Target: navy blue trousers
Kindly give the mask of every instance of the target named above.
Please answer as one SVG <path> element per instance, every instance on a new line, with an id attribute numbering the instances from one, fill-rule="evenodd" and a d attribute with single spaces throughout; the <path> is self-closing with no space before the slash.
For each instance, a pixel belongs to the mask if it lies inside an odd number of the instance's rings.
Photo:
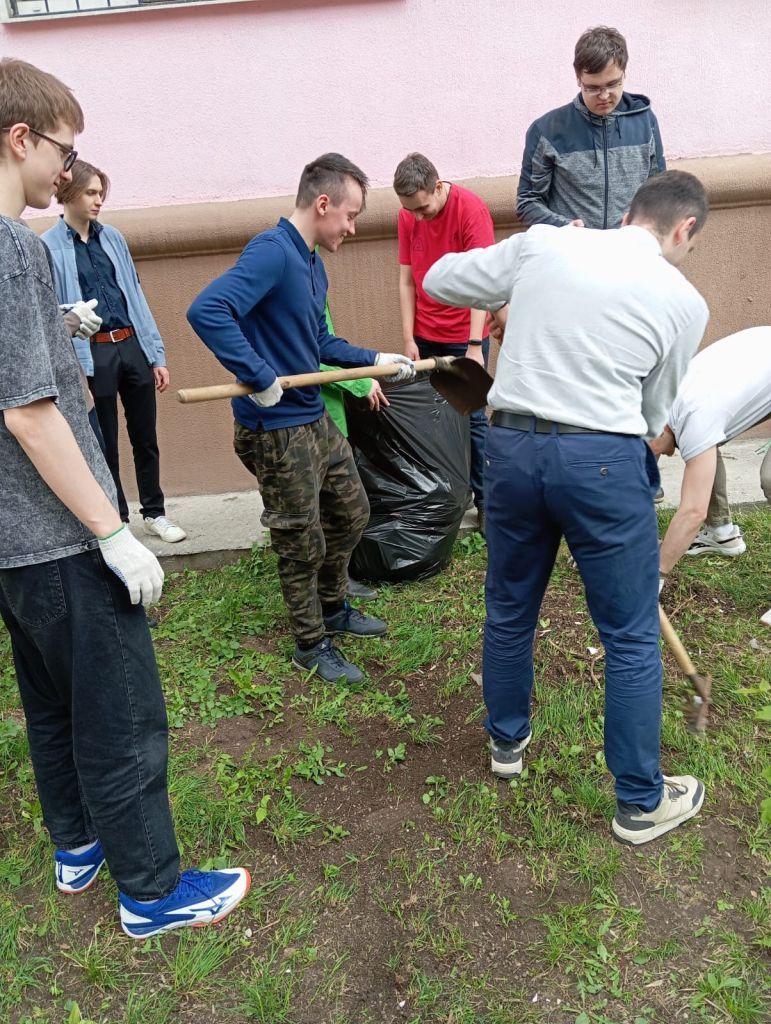
<path id="1" fill-rule="evenodd" d="M 661 796 L 660 737 L 662 683 L 658 611 L 658 529 L 652 498 L 659 486 L 658 468 L 649 446 L 640 438 L 614 434 L 539 434 L 492 426 L 488 434 L 485 461 L 488 563 L 483 664 L 484 696 L 488 711 L 486 726 L 494 740 L 512 743 L 528 736 L 533 672 L 533 642 L 540 608 L 562 535 L 566 538 L 583 580 L 589 610 L 605 649 L 605 758 L 616 783 L 617 799 L 647 811 L 656 808 Z"/>
<path id="2" fill-rule="evenodd" d="M 470 432 L 470 484 L 476 508 L 484 507 L 484 459 L 485 443 L 489 424 L 486 411 L 483 407 L 468 416 Z M 430 341 L 415 336 L 421 360 L 438 356 L 465 356 L 468 348 L 467 343 L 446 343 Z M 487 368 L 489 353 L 489 337 L 482 339 L 482 351 L 485 369 Z"/>

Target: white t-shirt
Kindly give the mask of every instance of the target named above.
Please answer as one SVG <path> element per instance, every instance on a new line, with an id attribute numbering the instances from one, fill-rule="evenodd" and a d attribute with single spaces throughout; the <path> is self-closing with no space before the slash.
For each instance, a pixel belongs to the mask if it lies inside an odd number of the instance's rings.
<path id="1" fill-rule="evenodd" d="M 710 448 L 731 439 L 771 415 L 771 327 L 762 326 L 743 330 L 713 343 L 694 357 L 681 383 L 670 411 L 668 422 L 674 434 L 683 459 L 688 461 Z"/>

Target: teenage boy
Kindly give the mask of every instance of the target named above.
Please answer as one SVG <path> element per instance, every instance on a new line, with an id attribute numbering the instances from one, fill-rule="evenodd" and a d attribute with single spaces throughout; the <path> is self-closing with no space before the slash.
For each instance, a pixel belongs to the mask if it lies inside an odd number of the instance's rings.
<path id="1" fill-rule="evenodd" d="M 166 517 L 164 497 L 160 484 L 159 453 L 156 430 L 156 389 L 162 394 L 170 386 L 164 346 L 140 284 L 125 238 L 117 229 L 98 221 L 111 184 L 105 172 L 79 159 L 71 167 L 71 179 L 62 183 L 57 196 L 64 210 L 57 223 L 41 236 L 52 254 L 56 287 L 61 303 L 98 300 L 96 310 L 102 320 L 100 329 L 86 340 L 75 334 L 74 345 L 94 398 L 97 417 L 106 448 L 106 457 L 117 489 L 119 511 L 124 522 L 129 522 L 128 506 L 120 483 L 118 439 L 118 394 L 121 399 L 132 449 L 144 531 L 172 544 L 185 539 L 186 532 Z"/>
<path id="2" fill-rule="evenodd" d="M 230 912 L 249 890 L 249 875 L 244 869 L 179 874 L 179 858 L 167 793 L 167 720 L 159 677 L 143 605 L 159 599 L 164 575 L 156 559 L 121 523 L 112 478 L 89 423 L 79 365 L 57 299 L 47 250 L 38 237 L 18 220 L 25 207 L 47 208 L 55 191 L 70 180 L 74 135 L 83 129 L 83 112 L 71 92 L 59 80 L 20 60 L 0 60 L 0 464 L 3 468 L 3 499 L 0 503 L 0 614 L 9 632 L 43 818 L 55 847 L 54 862 L 57 889 L 74 894 L 89 888 L 105 861 L 118 887 L 122 928 L 137 939 L 183 926 L 213 923 Z"/>
<path id="3" fill-rule="evenodd" d="M 741 331 L 713 343 L 694 357 L 675 397 L 663 433 L 650 444 L 656 454 L 672 456 L 676 445 L 685 463 L 679 507 L 669 525 L 660 549 L 660 569 L 662 576 L 668 574 L 683 554 L 694 557 L 713 554 L 734 558 L 744 553 L 746 545 L 739 528 L 733 524 L 728 500 L 725 467 L 719 451 L 722 444 L 771 416 L 771 327 L 761 326 Z M 771 453 L 769 449 L 760 467 L 761 486 L 767 499 L 771 502 Z"/>
<path id="4" fill-rule="evenodd" d="M 433 163 L 420 153 L 410 153 L 400 162 L 395 171 L 393 186 L 402 207 L 398 216 L 398 237 L 400 272 L 399 291 L 404 353 L 412 359 L 440 356 L 467 356 L 487 366 L 489 349 L 485 310 L 459 309 L 438 303 L 424 291 L 423 279 L 430 266 L 447 252 L 463 252 L 492 245 L 495 239 L 492 218 L 483 200 L 473 192 L 459 185 L 441 180 Z M 483 457 L 488 424 L 485 409 L 470 414 L 471 459 L 470 482 L 477 511 L 479 532 L 484 533 Z"/>
<path id="5" fill-rule="evenodd" d="M 517 214 L 527 226 L 540 223 L 561 226 L 570 223 L 591 228 L 618 228 L 638 188 L 647 178 L 666 170 L 658 124 L 647 97 L 622 91 L 628 60 L 626 41 L 616 29 L 602 26 L 586 30 L 576 44 L 573 65 L 580 91 L 572 102 L 547 113 L 532 124 L 527 133 L 517 196 Z"/>
<path id="6" fill-rule="evenodd" d="M 403 365 L 388 380 L 410 379 L 415 372 L 410 358 L 355 347 L 328 332 L 325 311 L 328 278 L 315 246 L 334 253 L 348 235 L 355 234 L 355 222 L 364 206 L 369 180 L 358 167 L 339 154 L 329 152 L 303 169 L 293 214 L 251 240 L 234 266 L 197 296 L 187 316 L 197 334 L 231 373 L 254 389 L 253 395 L 233 400 L 235 450 L 245 467 L 257 477 L 264 505 L 262 524 L 270 529 L 271 543 L 278 557 L 279 578 L 295 641 L 293 664 L 304 671 L 314 670 L 322 679 L 360 681 L 364 673 L 344 658 L 331 639 L 339 633 L 362 637 L 381 636 L 388 630 L 385 622 L 352 609 L 346 599 L 349 558 L 367 523 L 370 509 L 349 446 L 325 410 L 318 386 L 282 391 L 278 376 L 318 371 L 321 362 L 346 367 L 395 362 Z"/>
<path id="7" fill-rule="evenodd" d="M 508 778 L 522 773 L 523 752 L 531 740 L 530 702 L 533 679 L 533 642 L 540 606 L 563 534 L 581 573 L 589 607 L 606 651 L 605 758 L 614 779 L 618 806 L 611 827 L 617 839 L 636 845 L 648 842 L 698 814 L 705 788 L 694 776 L 662 777 L 660 762 L 662 671 L 659 645 L 657 520 L 651 499 L 660 481 L 655 458 L 644 437 L 658 435 L 685 367 L 702 338 L 709 312 L 703 299 L 678 270 L 707 216 L 707 198 L 701 183 L 689 173 L 670 172 L 645 182 L 632 201 L 627 226 L 608 232 L 538 226 L 486 250 L 443 257 L 427 274 L 424 287 L 439 301 L 497 310 L 509 302 L 511 311 L 489 400 L 493 413 L 485 454 L 488 561 L 483 677 L 493 773 Z"/>

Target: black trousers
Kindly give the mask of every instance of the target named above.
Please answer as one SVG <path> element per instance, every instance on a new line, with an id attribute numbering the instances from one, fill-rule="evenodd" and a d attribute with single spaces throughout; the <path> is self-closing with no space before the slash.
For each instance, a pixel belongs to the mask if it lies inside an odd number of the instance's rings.
<path id="1" fill-rule="evenodd" d="M 177 884 L 179 859 L 167 790 L 167 721 L 164 700 L 144 608 L 130 603 L 127 588 L 107 567 L 99 551 L 92 550 L 62 559 L 0 571 L 0 615 L 10 635 L 19 688 L 26 719 L 30 751 L 44 820 L 54 845 L 67 850 L 100 838 L 111 873 L 121 891 L 135 899 L 158 899 L 168 894 Z"/>
<path id="2" fill-rule="evenodd" d="M 94 397 L 96 412 L 105 443 L 105 456 L 116 486 L 121 519 L 128 521 L 128 507 L 119 477 L 118 422 L 117 398 L 120 394 L 125 416 L 127 430 L 132 449 L 142 517 L 156 517 L 165 514 L 164 496 L 160 486 L 159 453 L 156 430 L 156 392 L 153 372 L 137 340 L 134 336 L 117 343 L 91 343 L 91 351 L 94 364 L 94 374 L 89 383 Z"/>

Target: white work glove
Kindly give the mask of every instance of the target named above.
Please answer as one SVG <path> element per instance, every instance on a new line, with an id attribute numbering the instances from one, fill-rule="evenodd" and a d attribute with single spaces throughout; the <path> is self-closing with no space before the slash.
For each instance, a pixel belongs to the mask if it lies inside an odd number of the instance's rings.
<path id="1" fill-rule="evenodd" d="M 132 535 L 125 524 L 119 531 L 105 538 L 98 540 L 100 550 L 108 567 L 127 587 L 132 605 L 140 602 L 146 606 L 160 600 L 164 578 L 164 573 L 155 555 Z"/>
<path id="2" fill-rule="evenodd" d="M 254 402 L 258 407 L 270 407 L 275 405 L 280 401 L 283 396 L 284 391 L 276 378 L 268 388 L 260 392 L 255 392 L 248 395 L 248 398 Z"/>
<path id="3" fill-rule="evenodd" d="M 97 315 L 94 310 L 98 303 L 98 299 L 93 299 L 86 302 L 80 301 L 71 305 L 64 305 L 60 306 L 63 312 L 71 312 L 75 314 L 80 321 L 80 325 L 74 336 L 86 340 L 96 333 L 102 324 L 102 318 Z"/>
<path id="4" fill-rule="evenodd" d="M 393 383 L 412 380 L 416 376 L 416 371 L 412 360 L 405 355 L 386 352 L 381 352 L 376 355 L 375 365 L 380 365 L 392 363 L 400 364 L 398 370 L 391 374 L 382 378 L 385 382 Z"/>
<path id="5" fill-rule="evenodd" d="M 660 574 L 659 577 L 658 593 L 660 597 L 664 585 L 666 581 L 666 576 Z"/>

